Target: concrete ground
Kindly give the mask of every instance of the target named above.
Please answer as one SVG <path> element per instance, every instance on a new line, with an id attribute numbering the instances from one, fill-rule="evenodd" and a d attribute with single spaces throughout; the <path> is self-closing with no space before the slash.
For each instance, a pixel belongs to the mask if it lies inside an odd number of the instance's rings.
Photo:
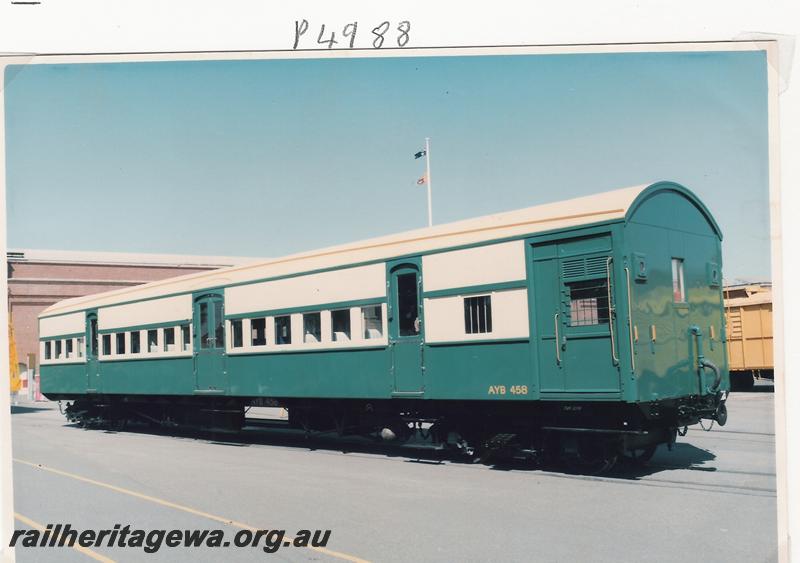
<path id="1" fill-rule="evenodd" d="M 729 425 L 706 432 L 693 426 L 671 452 L 660 448 L 646 469 L 622 470 L 603 477 L 585 477 L 519 466 L 489 467 L 414 447 L 391 447 L 328 438 L 305 441 L 294 433 L 248 429 L 241 435 L 170 435 L 151 432 L 84 430 L 67 423 L 53 403 L 26 403 L 12 408 L 15 497 L 18 530 L 64 522 L 78 529 L 112 529 L 116 523 L 142 529 L 224 529 L 228 541 L 242 529 L 285 529 L 288 537 L 303 529 L 332 530 L 325 550 L 285 546 L 271 556 L 259 548 L 162 548 L 152 555 L 139 548 L 99 547 L 83 553 L 69 548 L 16 547 L 17 561 L 198 561 L 242 561 L 264 556 L 291 561 L 564 561 L 655 562 L 662 561 L 747 562 L 776 561 L 776 506 L 772 386 L 759 384 L 753 392 L 734 393 L 729 397 Z"/>

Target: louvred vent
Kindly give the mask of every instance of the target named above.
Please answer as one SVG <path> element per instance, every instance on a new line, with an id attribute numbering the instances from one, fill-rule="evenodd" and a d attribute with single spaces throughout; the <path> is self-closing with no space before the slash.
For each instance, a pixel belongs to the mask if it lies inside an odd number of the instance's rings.
<path id="1" fill-rule="evenodd" d="M 563 280 L 580 279 L 602 277 L 606 276 L 606 266 L 607 256 L 602 256 L 583 257 L 570 259 L 562 261 L 562 276 Z"/>

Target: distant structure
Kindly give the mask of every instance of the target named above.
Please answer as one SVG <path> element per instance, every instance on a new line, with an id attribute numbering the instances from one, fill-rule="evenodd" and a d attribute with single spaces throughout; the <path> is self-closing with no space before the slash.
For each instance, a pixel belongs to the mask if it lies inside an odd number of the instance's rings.
<path id="1" fill-rule="evenodd" d="M 8 303 L 14 330 L 18 361 L 27 368 L 29 354 L 38 354 L 38 330 L 37 317 L 42 310 L 60 300 L 113 290 L 162 279 L 260 260 L 259 258 L 154 254 L 130 254 L 126 253 L 37 250 L 9 250 L 7 254 L 8 270 Z"/>
<path id="2" fill-rule="evenodd" d="M 771 282 L 726 285 L 723 290 L 726 316 L 726 332 L 728 343 L 729 367 L 732 387 L 740 389 L 751 389 L 756 378 L 774 379 L 772 308 L 772 299 Z"/>

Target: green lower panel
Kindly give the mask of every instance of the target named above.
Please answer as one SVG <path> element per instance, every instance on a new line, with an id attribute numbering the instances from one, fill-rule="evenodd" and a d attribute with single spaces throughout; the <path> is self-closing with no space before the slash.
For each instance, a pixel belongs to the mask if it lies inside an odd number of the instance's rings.
<path id="1" fill-rule="evenodd" d="M 98 392 L 109 394 L 126 394 L 191 395 L 195 388 L 195 383 L 192 358 L 176 358 L 172 359 L 137 360 L 106 362 L 99 363 L 100 371 Z"/>
<path id="2" fill-rule="evenodd" d="M 48 365 L 44 365 L 40 367 L 41 387 L 42 394 L 51 394 L 61 393 L 65 394 L 86 393 L 87 385 L 87 376 L 86 365 L 82 363 L 80 364 Z"/>
<path id="3" fill-rule="evenodd" d="M 255 355 L 231 355 L 227 357 L 228 378 L 230 383 L 230 394 L 242 396 L 295 397 L 356 398 L 390 398 L 393 384 L 391 377 L 389 353 L 386 349 Z"/>
<path id="4" fill-rule="evenodd" d="M 504 342 L 500 343 L 466 344 L 435 346 L 428 346 L 425 351 L 425 398 L 434 399 L 515 400 L 530 400 L 539 398 L 531 366 L 530 342 Z"/>

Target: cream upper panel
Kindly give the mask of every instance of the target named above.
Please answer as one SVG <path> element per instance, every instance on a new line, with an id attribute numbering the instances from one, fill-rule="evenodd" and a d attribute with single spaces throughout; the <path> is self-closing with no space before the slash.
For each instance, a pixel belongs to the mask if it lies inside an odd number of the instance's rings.
<path id="1" fill-rule="evenodd" d="M 152 324 L 172 322 L 192 319 L 192 295 L 181 295 L 172 297 L 151 300 L 98 309 L 98 326 L 100 330 L 104 330 Z"/>
<path id="2" fill-rule="evenodd" d="M 446 224 L 284 257 L 258 263 L 167 279 L 95 295 L 64 300 L 47 308 L 41 315 L 57 314 L 129 301 L 253 280 L 290 275 L 309 271 L 387 259 L 392 257 L 425 252 L 456 246 L 475 244 L 503 237 L 523 236 L 542 231 L 577 226 L 604 220 L 622 219 L 631 203 L 647 186 L 643 185 L 529 208 Z"/>
<path id="3" fill-rule="evenodd" d="M 237 314 L 260 311 L 266 311 L 309 306 L 347 301 L 385 297 L 386 285 L 385 265 L 382 263 L 272 281 L 226 288 L 225 292 L 226 314 Z"/>
<path id="4" fill-rule="evenodd" d="M 529 327 L 527 289 L 509 290 L 452 296 L 437 298 L 428 298 L 424 299 L 425 331 L 426 343 L 483 340 L 492 340 L 529 337 Z M 468 334 L 465 327 L 464 314 L 464 298 L 471 295 L 491 295 L 492 332 Z"/>
<path id="5" fill-rule="evenodd" d="M 80 333 L 85 332 L 85 312 L 73 313 L 75 314 L 63 315 L 58 317 L 46 318 L 40 320 L 39 329 L 39 334 L 40 338 Z"/>
<path id="6" fill-rule="evenodd" d="M 434 291 L 444 289 L 521 280 L 526 279 L 525 254 L 524 242 L 522 240 L 424 256 L 422 260 L 423 270 L 423 283 L 425 291 Z"/>

